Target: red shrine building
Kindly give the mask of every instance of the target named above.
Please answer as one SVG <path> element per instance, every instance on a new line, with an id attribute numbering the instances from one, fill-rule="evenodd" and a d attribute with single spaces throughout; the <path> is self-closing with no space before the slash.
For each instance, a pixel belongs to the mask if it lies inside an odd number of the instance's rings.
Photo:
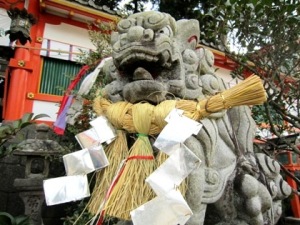
<path id="1" fill-rule="evenodd" d="M 42 121 L 51 124 L 56 120 L 58 110 L 64 92 L 71 80 L 77 73 L 82 66 L 78 63 L 78 58 L 82 51 L 90 51 L 95 49 L 90 40 L 88 32 L 88 23 L 95 24 L 117 21 L 119 17 L 106 7 L 95 8 L 93 5 L 88 5 L 89 1 L 75 0 L 71 1 L 61 0 L 0 0 L 0 27 L 1 31 L 0 40 L 0 80 L 1 120 L 15 120 L 21 118 L 24 113 L 45 114 L 49 115 L 49 117 L 42 118 Z M 30 35 L 31 42 L 27 41 L 23 44 L 18 41 L 11 41 L 8 35 L 5 34 L 15 22 L 8 16 L 7 11 L 11 8 L 25 9 L 36 18 L 36 23 L 30 27 Z M 215 66 L 219 68 L 217 74 L 224 78 L 229 82 L 231 78 L 230 72 L 236 65 L 221 52 L 211 49 L 215 57 Z M 81 2 L 86 2 L 85 6 Z"/>
<path id="2" fill-rule="evenodd" d="M 0 40 L 0 76 L 2 116 L 1 120 L 13 120 L 21 118 L 24 113 L 31 112 L 35 114 L 45 113 L 51 117 L 43 118 L 44 122 L 51 122 L 55 121 L 64 90 L 70 82 L 71 78 L 80 70 L 81 66 L 78 62 L 78 58 L 81 53 L 85 51 L 90 51 L 95 49 L 90 40 L 89 33 L 88 24 L 96 24 L 116 21 L 118 18 L 112 11 L 105 7 L 101 10 L 88 5 L 84 5 L 80 4 L 75 1 L 55 0 L 0 0 L 0 27 L 1 31 Z M 14 22 L 9 16 L 7 11 L 12 8 L 24 9 L 36 18 L 36 23 L 30 27 L 30 36 L 31 42 L 27 40 L 24 45 L 18 41 L 13 41 L 4 33 L 10 29 Z"/>

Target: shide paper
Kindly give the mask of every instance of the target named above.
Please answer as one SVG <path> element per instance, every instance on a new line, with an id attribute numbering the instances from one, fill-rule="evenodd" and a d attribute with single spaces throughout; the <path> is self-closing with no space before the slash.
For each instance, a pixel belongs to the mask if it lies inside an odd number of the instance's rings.
<path id="1" fill-rule="evenodd" d="M 90 123 L 94 129 L 99 138 L 100 142 L 100 143 L 104 143 L 109 144 L 116 138 L 116 133 L 114 128 L 111 123 L 107 120 L 107 118 L 103 116 L 100 116 L 98 117 L 92 121 Z"/>
<path id="2" fill-rule="evenodd" d="M 94 128 L 91 128 L 87 130 L 80 133 L 74 136 L 80 145 L 82 149 L 87 148 L 88 148 L 99 145 L 101 141 L 101 140 L 98 136 Z"/>
<path id="3" fill-rule="evenodd" d="M 88 183 L 86 174 L 87 174 L 100 169 L 108 165 L 109 163 L 101 144 L 104 143 L 108 144 L 114 140 L 116 136 L 114 128 L 105 117 L 101 116 L 90 122 L 92 126 L 92 128 L 75 136 L 80 145 L 86 148 L 63 156 L 63 160 L 67 176 L 46 180 L 44 182 L 44 191 L 47 205 L 53 205 L 67 202 L 80 200 L 90 195 Z"/>
<path id="4" fill-rule="evenodd" d="M 131 212 L 131 218 L 134 225 L 146 225 L 144 224 L 151 225 L 176 225 L 180 224 L 181 225 L 185 224 L 193 213 L 189 207 L 179 191 L 173 190 L 164 195 L 161 195 L 155 198 L 143 205 L 132 211 Z"/>
<path id="5" fill-rule="evenodd" d="M 193 134 L 198 134 L 198 133 L 202 127 L 202 124 L 183 115 L 182 116 L 183 111 L 178 109 L 173 109 L 165 119 L 168 123 L 159 135 L 154 143 L 154 146 L 158 148 L 160 150 L 169 155 L 176 149 L 179 143 L 182 143 Z"/>
<path id="6" fill-rule="evenodd" d="M 177 149 L 173 151 L 170 157 L 158 168 L 145 180 L 150 185 L 153 190 L 158 196 L 166 194 L 174 189 L 176 189 L 185 178 L 196 168 L 200 165 L 200 159 L 188 148 L 182 143 L 176 145 Z"/>
<path id="7" fill-rule="evenodd" d="M 71 153 L 67 154 L 63 156 L 63 160 L 66 172 L 68 176 L 77 175 L 84 175 L 107 166 L 109 164 L 106 156 L 102 147 L 103 146 L 95 146 L 95 147 L 88 149 L 84 149 Z"/>
<path id="8" fill-rule="evenodd" d="M 96 146 L 87 150 L 89 151 L 95 170 L 98 170 L 103 168 L 109 165 L 109 162 L 102 146 Z"/>
<path id="9" fill-rule="evenodd" d="M 73 201 L 77 201 L 89 196 L 90 196 L 90 194 L 87 176 L 85 175 L 79 175 L 75 176 L 68 176 L 44 180 L 43 184 L 45 196 L 46 204 L 49 206 Z"/>
<path id="10" fill-rule="evenodd" d="M 94 171 L 94 166 L 90 155 L 88 149 L 83 149 L 63 156 L 63 160 L 67 176 L 78 175 L 82 175 L 87 174 Z"/>
<path id="11" fill-rule="evenodd" d="M 134 225 L 158 225 L 182 225 L 186 223 L 192 214 L 191 210 L 181 194 L 177 189 L 184 179 L 195 169 L 200 165 L 201 161 L 188 147 L 183 144 L 186 139 L 193 135 L 197 135 L 203 125 L 183 115 L 183 111 L 178 109 L 173 109 L 165 119 L 168 123 L 164 128 L 153 145 L 165 153 L 169 155 L 168 159 L 146 179 L 146 181 L 157 195 L 157 197 L 141 206 L 131 212 L 131 217 Z"/>

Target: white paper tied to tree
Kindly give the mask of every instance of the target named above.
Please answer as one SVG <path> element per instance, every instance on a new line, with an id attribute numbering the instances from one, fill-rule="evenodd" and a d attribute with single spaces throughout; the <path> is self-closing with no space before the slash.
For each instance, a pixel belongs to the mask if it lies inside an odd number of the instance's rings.
<path id="1" fill-rule="evenodd" d="M 203 125 L 184 116 L 182 110 L 174 109 L 170 113 L 165 119 L 168 123 L 155 141 L 154 145 L 162 151 L 169 155 L 169 158 L 148 177 L 147 176 L 146 181 L 157 195 L 157 197 L 143 205 L 132 211 L 131 212 L 131 217 L 134 225 L 158 225 L 168 225 L 172 224 L 176 225 L 180 224 L 181 225 L 185 224 L 193 213 L 181 194 L 177 189 L 180 184 L 192 171 L 200 166 L 201 161 L 183 142 L 193 134 L 197 135 Z"/>
<path id="2" fill-rule="evenodd" d="M 46 203 L 48 206 L 53 205 L 59 204 L 72 201 L 77 201 L 89 196 L 90 196 L 90 192 L 88 182 L 87 175 L 79 175 L 75 176 L 69 176 L 54 178 L 46 180 L 44 180 L 43 184 L 45 196 Z"/>
<path id="3" fill-rule="evenodd" d="M 98 117 L 92 121 L 90 123 L 94 129 L 99 138 L 100 142 L 100 143 L 104 143 L 109 144 L 116 138 L 116 133 L 114 128 L 112 125 L 105 116 L 100 116 Z"/>
<path id="4" fill-rule="evenodd" d="M 75 100 L 72 105 L 69 109 L 67 117 L 67 122 L 72 125 L 74 125 L 76 119 L 82 110 L 83 106 L 83 102 L 84 100 L 82 96 L 88 94 L 94 84 L 99 73 L 102 70 L 105 63 L 107 61 L 111 59 L 111 57 L 110 57 L 102 60 L 97 66 L 94 71 L 93 71 L 85 77 L 80 86 L 80 88 L 77 93 L 77 98 L 76 96 Z"/>

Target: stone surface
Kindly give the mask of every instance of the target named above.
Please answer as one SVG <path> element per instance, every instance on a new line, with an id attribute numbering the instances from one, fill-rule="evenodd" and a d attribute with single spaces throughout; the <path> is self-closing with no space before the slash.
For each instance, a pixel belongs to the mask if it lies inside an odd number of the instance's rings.
<path id="1" fill-rule="evenodd" d="M 25 167 L 17 164 L 0 164 L 0 169 L 1 173 L 0 180 L 1 185 L 0 186 L 0 191 L 15 192 L 16 190 L 13 185 L 15 177 L 16 178 L 24 177 L 25 173 Z"/>
<path id="2" fill-rule="evenodd" d="M 15 216 L 24 214 L 30 216 L 31 222 L 35 225 L 42 225 L 41 208 L 44 201 L 43 184 L 43 180 L 49 176 L 54 177 L 63 170 L 63 164 L 55 161 L 50 162 L 50 157 L 63 152 L 64 148 L 57 141 L 61 139 L 55 135 L 48 125 L 42 124 L 37 125 L 33 124 L 24 128 L 17 133 L 15 137 L 7 142 L 7 144 L 15 144 L 17 147 L 13 154 L 0 159 L 0 169 L 1 173 L 0 180 L 0 211 L 7 212 Z M 47 218 L 47 221 L 51 221 L 52 225 L 57 223 L 53 222 L 61 219 L 61 213 L 56 214 L 58 215 Z"/>
<path id="3" fill-rule="evenodd" d="M 253 148 L 253 142 L 255 131 L 255 125 L 248 107 L 240 106 L 214 113 L 200 121 L 203 125 L 203 129 L 196 135 L 187 140 L 186 144 L 202 161 L 201 166 L 188 177 L 188 188 L 186 196 L 187 201 L 194 214 L 186 224 L 191 225 L 230 225 L 234 224 L 245 225 L 259 225 L 276 223 L 281 213 L 281 200 L 290 195 L 291 190 L 279 173 L 277 165 L 267 156 L 255 155 Z M 168 14 L 150 11 L 131 15 L 126 19 L 122 19 L 117 26 L 117 32 L 112 36 L 113 55 L 112 59 L 106 63 L 101 75 L 110 81 L 104 88 L 104 96 L 113 102 L 126 101 L 133 103 L 144 101 L 156 104 L 168 99 L 186 99 L 193 100 L 210 96 L 220 92 L 227 88 L 223 80 L 215 75 L 213 66 L 214 62 L 213 54 L 209 50 L 197 47 L 199 39 L 199 25 L 197 20 L 182 20 L 176 21 Z"/>

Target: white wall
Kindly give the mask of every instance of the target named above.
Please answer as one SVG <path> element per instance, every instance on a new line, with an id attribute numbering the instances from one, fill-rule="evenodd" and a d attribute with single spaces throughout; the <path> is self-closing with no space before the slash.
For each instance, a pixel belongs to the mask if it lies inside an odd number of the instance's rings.
<path id="1" fill-rule="evenodd" d="M 90 38 L 88 34 L 88 30 L 86 29 L 67 24 L 63 23 L 59 24 L 60 25 L 45 24 L 45 28 L 43 37 L 49 39 L 78 46 L 90 49 L 95 49 L 95 46 L 91 43 Z"/>
<path id="2" fill-rule="evenodd" d="M 5 31 L 9 30 L 11 22 L 11 20 L 8 16 L 6 10 L 2 8 L 0 8 L 0 46 L 9 46 L 10 42 L 9 37 L 9 35 L 5 35 Z"/>
<path id="3" fill-rule="evenodd" d="M 38 120 L 49 121 L 55 122 L 53 121 L 55 121 L 57 117 L 57 113 L 59 109 L 59 105 L 58 103 L 42 101 L 35 100 L 34 99 L 33 104 L 32 113 L 33 111 L 34 115 L 41 114 L 46 114 L 51 117 L 44 117 Z"/>

